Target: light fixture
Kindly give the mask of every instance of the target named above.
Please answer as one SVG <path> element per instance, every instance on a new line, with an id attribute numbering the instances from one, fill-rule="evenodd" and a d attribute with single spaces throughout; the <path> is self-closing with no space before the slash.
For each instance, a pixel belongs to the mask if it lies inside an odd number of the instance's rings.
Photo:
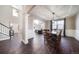
<path id="1" fill-rule="evenodd" d="M 54 16 L 55 14 L 56 13 L 52 12 L 53 16 L 53 20 L 54 20 Z"/>

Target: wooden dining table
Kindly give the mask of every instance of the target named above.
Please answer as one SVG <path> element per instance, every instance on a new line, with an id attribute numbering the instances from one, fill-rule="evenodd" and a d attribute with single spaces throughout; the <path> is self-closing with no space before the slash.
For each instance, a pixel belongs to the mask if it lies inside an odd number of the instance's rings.
<path id="1" fill-rule="evenodd" d="M 50 33 L 54 34 L 57 34 L 57 31 L 53 31 Z"/>

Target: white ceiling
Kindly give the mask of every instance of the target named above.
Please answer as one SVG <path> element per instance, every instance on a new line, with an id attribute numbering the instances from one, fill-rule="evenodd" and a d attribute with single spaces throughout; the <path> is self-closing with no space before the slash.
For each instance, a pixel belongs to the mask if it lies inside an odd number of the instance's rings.
<path id="1" fill-rule="evenodd" d="M 55 12 L 54 18 L 56 19 L 60 18 L 64 18 L 65 17 L 74 15 L 79 12 L 79 5 L 38 5 L 33 8 L 32 9 L 30 12 L 31 15 L 32 13 L 32 15 L 41 17 L 42 19 L 49 20 L 53 19 L 53 15 L 52 12 Z"/>

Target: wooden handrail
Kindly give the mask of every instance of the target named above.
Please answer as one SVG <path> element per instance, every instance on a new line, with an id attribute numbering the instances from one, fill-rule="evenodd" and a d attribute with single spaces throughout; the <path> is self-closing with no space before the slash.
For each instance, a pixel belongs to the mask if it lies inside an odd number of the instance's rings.
<path id="1" fill-rule="evenodd" d="M 1 25 L 9 29 L 11 29 L 9 27 L 1 23 L 0 24 Z"/>

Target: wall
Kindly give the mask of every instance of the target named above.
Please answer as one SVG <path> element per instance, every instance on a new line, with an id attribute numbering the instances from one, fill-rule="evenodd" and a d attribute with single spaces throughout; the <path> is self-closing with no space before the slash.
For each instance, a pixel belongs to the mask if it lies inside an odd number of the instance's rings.
<path id="1" fill-rule="evenodd" d="M 2 23 L 7 26 L 9 27 L 11 23 L 13 24 L 13 28 L 15 33 L 21 32 L 22 34 L 22 18 L 23 20 L 22 13 L 22 6 L 18 5 L 18 6 L 15 5 L 14 7 L 11 5 L 0 5 L 0 23 Z M 13 16 L 13 11 L 12 13 L 13 9 L 14 8 L 18 10 L 19 10 L 19 16 L 17 17 Z M 9 35 L 9 32 L 8 31 L 10 30 L 6 30 L 6 31 Z"/>
<path id="2" fill-rule="evenodd" d="M 2 23 L 6 25 L 7 26 L 9 26 L 9 23 L 11 19 L 12 13 L 11 6 L 7 5 L 0 5 L 0 23 Z"/>
<path id="3" fill-rule="evenodd" d="M 34 20 L 33 16 L 30 16 L 29 14 L 28 21 L 28 39 L 35 37 L 32 35 L 34 35 L 33 28 L 33 20 Z"/>
<path id="4" fill-rule="evenodd" d="M 23 20 L 22 11 L 23 13 L 22 6 L 20 5 L 12 5 L 11 7 L 13 12 L 13 8 L 14 9 L 18 11 L 17 14 L 18 12 L 18 16 L 13 16 L 13 13 L 12 16 L 11 23 L 13 24 L 13 28 L 15 33 L 22 33 L 22 18 Z"/>
<path id="5" fill-rule="evenodd" d="M 73 37 L 75 36 L 75 14 L 74 16 L 70 16 L 66 18 L 66 36 L 70 36 Z"/>
<path id="6" fill-rule="evenodd" d="M 23 25 L 23 41 L 26 45 L 28 42 L 28 40 L 34 37 L 33 34 L 34 36 L 33 27 L 33 20 L 34 18 L 28 14 L 24 14 Z"/>
<path id="7" fill-rule="evenodd" d="M 50 31 L 50 20 L 46 20 L 45 23 L 45 29 L 49 29 Z"/>
<path id="8" fill-rule="evenodd" d="M 9 27 L 10 22 L 12 14 L 12 10 L 10 5 L 0 5 L 0 23 L 1 23 Z M 1 31 L 2 32 L 9 35 L 9 29 L 5 28 L 5 31 L 2 30 L 2 31 L 1 30 L 2 28 L 0 26 L 0 33 Z"/>
<path id="9" fill-rule="evenodd" d="M 28 9 L 24 7 L 26 7 L 24 4 L 22 14 L 23 19 L 21 20 L 23 20 L 22 23 L 22 40 L 23 38 L 22 42 L 25 44 L 29 43 L 28 42 L 28 16 L 30 16 L 26 13 L 26 9 Z"/>
<path id="10" fill-rule="evenodd" d="M 75 28 L 76 26 L 75 37 L 78 41 L 79 39 L 79 14 L 77 14 L 76 19 L 76 25 Z"/>
<path id="11" fill-rule="evenodd" d="M 26 12 L 28 12 L 27 8 L 28 10 L 28 6 L 23 6 L 23 10 L 22 14 L 23 18 L 22 25 L 22 36 L 23 40 L 22 40 L 24 44 L 27 44 L 28 43 L 28 39 L 33 38 L 33 17 L 31 16 Z"/>
<path id="12" fill-rule="evenodd" d="M 26 45 L 28 43 L 28 39 L 33 38 L 34 37 L 34 33 L 33 28 L 34 30 L 33 25 L 34 25 L 33 20 L 38 19 L 40 18 L 35 17 L 32 15 L 26 13 L 22 14 L 24 15 L 23 24 L 23 41 Z M 43 21 L 39 20 L 42 22 L 45 22 Z"/>
<path id="13" fill-rule="evenodd" d="M 22 9 L 20 5 L 18 6 L 16 6 L 16 5 L 12 7 L 11 5 L 0 5 L 0 23 L 2 23 L 9 27 L 11 22 L 13 24 L 13 28 L 16 34 L 18 32 L 18 28 L 21 29 L 22 31 L 22 16 L 21 11 Z M 19 10 L 19 16 L 17 17 L 13 16 L 13 13 L 12 12 L 14 7 L 15 9 Z M 18 26 L 19 26 L 20 27 L 18 27 Z"/>

